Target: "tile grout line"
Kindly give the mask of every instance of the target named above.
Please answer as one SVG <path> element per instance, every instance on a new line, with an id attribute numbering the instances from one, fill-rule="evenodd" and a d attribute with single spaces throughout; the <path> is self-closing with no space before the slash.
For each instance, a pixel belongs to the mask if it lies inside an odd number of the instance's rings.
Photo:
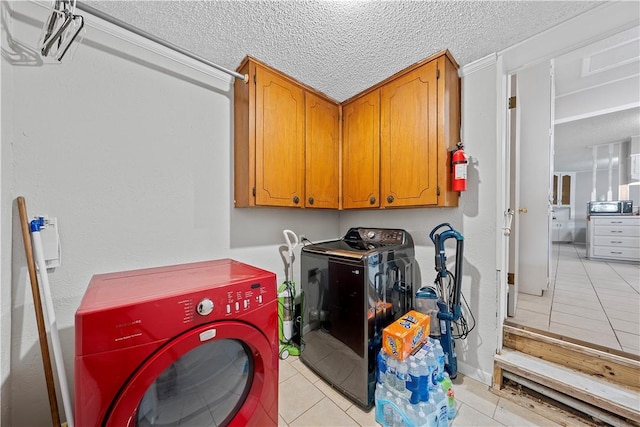
<path id="1" fill-rule="evenodd" d="M 623 348 L 620 340 L 613 326 L 600 297 L 594 284 L 590 274 L 586 267 L 585 268 L 585 263 L 583 259 L 579 257 L 581 261 L 583 267 L 592 286 L 598 300 L 606 317 L 608 323 L 618 344 L 620 351 Z M 610 269 L 609 263 L 605 263 Z M 577 253 L 577 248 L 576 251 Z"/>
<path id="2" fill-rule="evenodd" d="M 552 316 L 554 303 L 558 272 L 560 268 L 560 259 L 561 247 L 556 245 L 557 249 L 556 263 L 555 270 L 555 274 L 553 278 L 553 287 L 552 291 L 550 307 L 548 317 L 547 326 L 547 330 L 550 330 L 551 326 L 551 318 Z"/>

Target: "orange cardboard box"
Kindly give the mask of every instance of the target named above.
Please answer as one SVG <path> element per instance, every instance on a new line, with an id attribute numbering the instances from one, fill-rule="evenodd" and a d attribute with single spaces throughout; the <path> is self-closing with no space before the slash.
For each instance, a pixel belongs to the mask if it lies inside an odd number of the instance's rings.
<path id="1" fill-rule="evenodd" d="M 383 348 L 387 354 L 392 356 L 399 360 L 404 360 L 417 348 L 421 346 L 426 340 L 429 334 L 430 328 L 430 316 L 413 310 L 411 310 L 393 323 L 383 329 Z"/>

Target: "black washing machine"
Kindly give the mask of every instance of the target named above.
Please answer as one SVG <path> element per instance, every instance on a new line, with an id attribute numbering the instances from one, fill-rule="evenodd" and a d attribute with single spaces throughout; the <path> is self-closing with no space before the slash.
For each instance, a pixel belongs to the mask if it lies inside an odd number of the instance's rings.
<path id="1" fill-rule="evenodd" d="M 383 329 L 413 307 L 415 255 L 413 240 L 409 233 L 401 229 L 351 228 L 342 239 L 303 246 L 301 253 L 301 285 L 303 293 L 302 339 L 304 343 L 300 357 L 302 362 L 331 385 L 364 409 L 372 409 L 374 401 L 376 357 L 381 347 Z"/>

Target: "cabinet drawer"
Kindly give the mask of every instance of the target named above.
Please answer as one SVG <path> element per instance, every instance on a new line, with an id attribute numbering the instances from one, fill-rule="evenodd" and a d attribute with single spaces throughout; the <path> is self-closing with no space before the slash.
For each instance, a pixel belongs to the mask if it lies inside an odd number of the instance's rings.
<path id="1" fill-rule="evenodd" d="M 627 248 L 621 247 L 599 246 L 595 246 L 593 252 L 594 252 L 592 256 L 597 257 L 609 258 L 614 259 L 632 259 L 636 260 L 640 259 L 640 248 Z"/>
<path id="2" fill-rule="evenodd" d="M 594 245 L 598 246 L 621 247 L 625 247 L 636 248 L 640 247 L 640 239 L 636 237 L 609 236 L 608 236 L 596 236 L 594 239 Z"/>
<path id="3" fill-rule="evenodd" d="M 590 221 L 593 221 L 593 224 L 597 226 L 604 225 L 613 225 L 618 226 L 622 225 L 627 226 L 640 226 L 640 217 L 630 216 L 619 216 L 617 217 L 603 217 L 599 218 L 595 217 L 591 217 Z"/>
<path id="4" fill-rule="evenodd" d="M 615 226 L 617 225 L 603 226 L 597 225 L 594 229 L 594 236 L 615 236 L 636 237 L 640 237 L 640 227 L 626 226 Z"/>

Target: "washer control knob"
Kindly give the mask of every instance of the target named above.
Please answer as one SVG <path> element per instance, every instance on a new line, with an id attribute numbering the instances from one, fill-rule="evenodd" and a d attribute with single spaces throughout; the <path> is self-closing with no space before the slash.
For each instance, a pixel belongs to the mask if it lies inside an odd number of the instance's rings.
<path id="1" fill-rule="evenodd" d="M 197 306 L 197 310 L 198 314 L 205 316 L 210 314 L 213 311 L 214 305 L 213 301 L 207 298 L 206 298 L 199 302 Z"/>

